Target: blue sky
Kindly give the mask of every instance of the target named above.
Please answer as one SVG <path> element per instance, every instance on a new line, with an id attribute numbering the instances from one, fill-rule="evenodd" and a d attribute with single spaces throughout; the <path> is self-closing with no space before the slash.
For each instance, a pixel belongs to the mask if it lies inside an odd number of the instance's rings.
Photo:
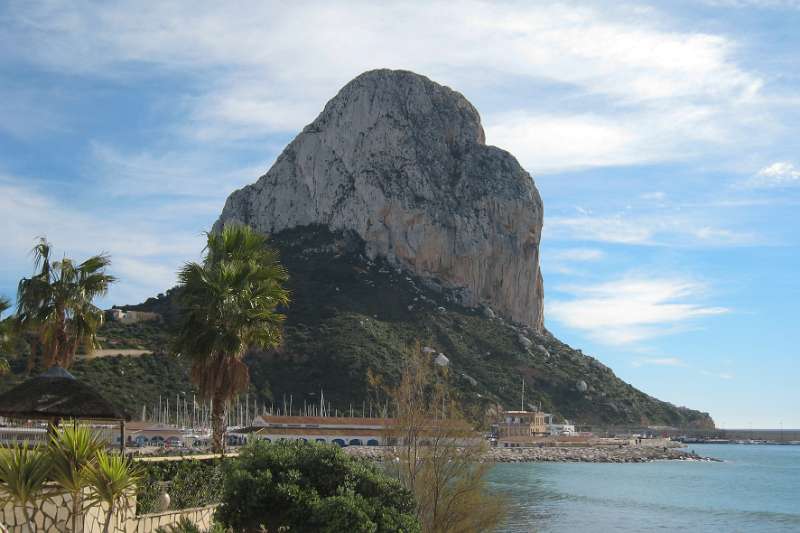
<path id="1" fill-rule="evenodd" d="M 200 2 L 116 3 L 4 2 L 0 11 L 0 293 L 13 297 L 17 280 L 32 271 L 28 251 L 39 234 L 73 257 L 110 251 L 120 281 L 103 304 L 138 302 L 171 286 L 181 262 L 199 257 L 203 232 L 214 222 L 229 192 L 261 176 L 289 140 L 314 117 L 343 84 L 365 70 L 383 67 L 411 69 L 463 92 L 480 110 L 489 143 L 510 150 L 533 176 L 546 204 L 542 261 L 546 292 L 546 326 L 560 338 L 609 364 L 625 380 L 659 398 L 709 411 L 722 427 L 800 427 L 798 380 L 800 236 L 796 217 L 800 193 L 800 2 L 718 0 L 689 2 L 533 3 L 426 2 L 417 4 L 309 2 L 297 5 Z"/>

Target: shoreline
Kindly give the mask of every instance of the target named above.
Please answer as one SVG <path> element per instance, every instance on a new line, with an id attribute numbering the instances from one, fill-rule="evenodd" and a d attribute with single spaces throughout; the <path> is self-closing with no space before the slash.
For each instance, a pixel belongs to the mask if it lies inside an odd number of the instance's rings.
<path id="1" fill-rule="evenodd" d="M 560 447 L 550 446 L 545 447 L 489 448 L 484 455 L 485 462 L 506 463 L 555 462 L 568 463 L 647 463 L 657 461 L 677 461 L 722 462 L 718 459 L 702 456 L 686 449 L 668 448 L 660 448 L 645 446 L 625 446 L 620 448 L 604 446 Z M 377 461 L 383 461 L 389 449 L 381 447 L 349 446 L 343 449 L 351 455 Z"/>

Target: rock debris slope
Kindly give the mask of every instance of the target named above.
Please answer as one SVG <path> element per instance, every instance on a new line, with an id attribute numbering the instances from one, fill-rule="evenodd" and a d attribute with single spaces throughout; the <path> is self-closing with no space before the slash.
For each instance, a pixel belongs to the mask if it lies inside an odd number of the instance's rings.
<path id="1" fill-rule="evenodd" d="M 364 241 L 366 253 L 371 259 L 379 256 L 427 281 L 431 287 L 439 286 L 454 293 L 464 306 L 488 306 L 501 316 L 543 332 L 543 286 L 538 262 L 543 213 L 542 201 L 532 179 L 509 152 L 487 145 L 478 112 L 461 94 L 414 73 L 405 71 L 377 70 L 359 75 L 328 102 L 321 114 L 290 143 L 264 177 L 230 195 L 215 228 L 230 222 L 245 223 L 269 235 L 296 227 L 323 225 L 334 231 L 352 231 Z"/>

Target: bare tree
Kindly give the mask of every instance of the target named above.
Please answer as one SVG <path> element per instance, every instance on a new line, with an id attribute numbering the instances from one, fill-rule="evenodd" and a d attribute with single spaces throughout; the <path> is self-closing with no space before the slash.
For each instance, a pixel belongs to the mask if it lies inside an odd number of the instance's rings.
<path id="1" fill-rule="evenodd" d="M 491 465 L 484 461 L 487 444 L 465 419 L 450 393 L 447 367 L 437 367 L 417 344 L 410 352 L 399 383 L 396 387 L 383 387 L 373 374 L 369 377 L 372 385 L 384 391 L 392 405 L 394 417 L 385 437 L 395 446 L 387 447 L 387 466 L 416 497 L 418 517 L 425 532 L 444 533 L 490 531 L 496 528 L 506 512 L 501 496 L 489 493 L 486 477 Z"/>

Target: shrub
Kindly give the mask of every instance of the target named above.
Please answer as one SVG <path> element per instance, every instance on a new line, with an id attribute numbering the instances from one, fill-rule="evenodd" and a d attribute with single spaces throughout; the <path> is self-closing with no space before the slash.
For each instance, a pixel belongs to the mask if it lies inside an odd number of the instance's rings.
<path id="1" fill-rule="evenodd" d="M 203 506 L 219 502 L 222 494 L 223 479 L 222 460 L 218 459 L 208 460 L 197 460 L 187 459 L 178 461 L 142 462 L 143 468 L 143 480 L 139 487 L 137 495 L 137 514 L 143 514 L 157 511 L 158 497 L 162 490 L 162 484 L 167 483 L 166 490 L 171 499 L 171 508 L 178 509 Z"/>
<path id="2" fill-rule="evenodd" d="M 238 459 L 227 463 L 222 504 L 217 512 L 217 519 L 224 525 L 239 531 L 258 531 L 263 528 L 272 532 L 284 527 L 292 531 L 337 532 L 419 532 L 419 526 L 415 516 L 415 505 L 412 494 L 403 488 L 397 480 L 389 477 L 375 466 L 363 460 L 350 457 L 337 447 L 313 443 L 291 442 L 274 443 L 254 442 L 243 450 Z"/>
<path id="3" fill-rule="evenodd" d="M 166 526 L 156 529 L 156 533 L 204 533 L 200 528 L 192 523 L 189 519 L 185 517 L 181 519 L 177 525 Z M 228 533 L 228 530 L 215 523 L 207 533 Z"/>

